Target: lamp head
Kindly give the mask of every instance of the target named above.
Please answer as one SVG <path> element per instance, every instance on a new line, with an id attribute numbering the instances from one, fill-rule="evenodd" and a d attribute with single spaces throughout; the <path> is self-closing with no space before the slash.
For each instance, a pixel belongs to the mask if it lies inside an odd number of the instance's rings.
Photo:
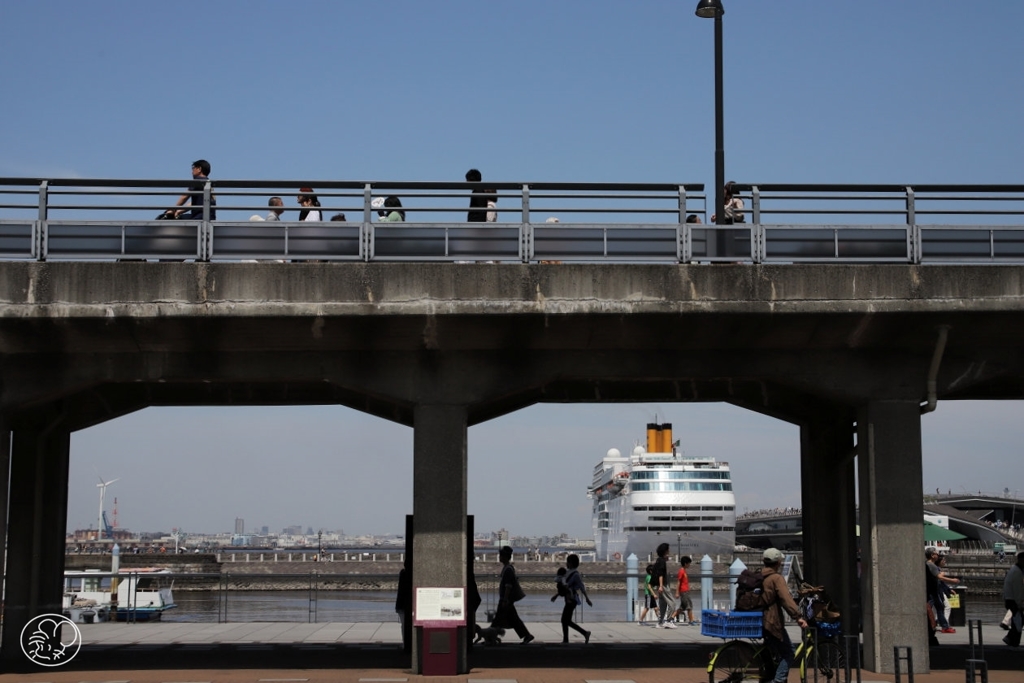
<path id="1" fill-rule="evenodd" d="M 721 0 L 699 0 L 697 7 L 695 11 L 696 16 L 703 18 L 717 18 L 724 15 L 724 9 Z"/>

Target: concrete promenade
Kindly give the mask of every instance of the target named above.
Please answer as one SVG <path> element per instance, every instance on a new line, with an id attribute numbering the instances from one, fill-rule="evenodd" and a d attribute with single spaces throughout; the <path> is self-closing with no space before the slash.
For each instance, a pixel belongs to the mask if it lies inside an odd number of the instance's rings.
<path id="1" fill-rule="evenodd" d="M 84 646 L 75 659 L 63 667 L 46 670 L 28 665 L 23 670 L 0 674 L 0 683 L 158 682 L 295 683 L 326 681 L 400 682 L 426 679 L 486 683 L 587 683 L 660 683 L 697 683 L 707 680 L 706 665 L 709 653 L 722 641 L 700 635 L 698 627 L 681 626 L 673 631 L 623 622 L 583 624 L 594 633 L 588 646 L 573 632 L 570 645 L 561 645 L 560 624 L 553 622 L 527 624 L 537 640 L 522 646 L 513 635 L 498 647 L 475 646 L 469 655 L 470 673 L 449 677 L 427 677 L 410 673 L 408 658 L 401 649 L 398 623 L 206 623 L 104 624 L 81 626 Z M 914 680 L 925 683 L 964 682 L 964 661 L 971 656 L 966 628 L 940 638 L 941 646 L 931 650 L 932 672 L 914 674 Z M 990 683 L 1024 683 L 1024 649 L 1011 650 L 999 642 L 1004 632 L 990 625 L 982 636 L 991 642 L 985 648 Z M 864 670 L 860 681 L 896 681 L 892 674 L 878 674 Z M 800 637 L 794 627 L 790 635 Z"/>

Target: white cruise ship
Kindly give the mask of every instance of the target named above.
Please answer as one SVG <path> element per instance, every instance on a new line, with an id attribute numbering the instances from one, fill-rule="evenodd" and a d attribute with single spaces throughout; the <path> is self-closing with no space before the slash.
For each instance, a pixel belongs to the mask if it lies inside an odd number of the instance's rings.
<path id="1" fill-rule="evenodd" d="M 593 500 L 593 524 L 597 561 L 619 561 L 634 553 L 643 562 L 654 556 L 655 548 L 663 542 L 669 543 L 672 555 L 690 555 L 697 564 L 704 555 L 731 554 L 735 546 L 735 502 L 728 463 L 711 458 L 685 457 L 672 438 L 672 426 L 667 424 L 647 424 L 647 447 L 637 444 L 627 457 L 613 447 L 595 468 L 588 496 Z"/>

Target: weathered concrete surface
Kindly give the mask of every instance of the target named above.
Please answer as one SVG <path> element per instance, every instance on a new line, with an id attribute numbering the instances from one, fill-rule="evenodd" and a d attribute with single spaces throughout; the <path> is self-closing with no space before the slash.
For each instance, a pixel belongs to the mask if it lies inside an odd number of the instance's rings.
<path id="1" fill-rule="evenodd" d="M 867 313 L 962 310 L 963 305 L 977 311 L 1018 310 L 1024 295 L 1024 269 L 1018 266 L 796 265 L 617 265 L 565 264 L 556 266 L 531 264 L 275 264 L 13 262 L 0 264 L 0 300 L 3 317 L 63 317 L 172 316 L 271 317 L 283 315 L 443 315 L 541 313 L 555 314 L 724 312 L 852 312 Z"/>
<path id="2" fill-rule="evenodd" d="M 0 408 L 11 415 L 89 390 L 107 409 L 76 417 L 81 427 L 147 405 L 194 403 L 224 404 L 340 403 L 411 426 L 413 405 L 438 394 L 468 406 L 470 425 L 540 401 L 729 401 L 784 418 L 823 398 L 848 407 L 880 395 L 924 400 L 927 370 L 940 324 L 952 326 L 938 384 L 940 398 L 1012 398 L 1024 393 L 1021 351 L 1024 342 L 1024 269 L 1014 266 L 800 265 L 782 266 L 355 264 L 27 263 L 0 263 L 0 348 L 4 386 Z M 430 379 L 431 397 L 416 389 Z"/>

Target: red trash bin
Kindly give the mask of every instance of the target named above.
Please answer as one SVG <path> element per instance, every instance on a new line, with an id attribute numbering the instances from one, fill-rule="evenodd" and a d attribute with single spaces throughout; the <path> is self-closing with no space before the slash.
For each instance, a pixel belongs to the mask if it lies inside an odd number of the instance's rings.
<path id="1" fill-rule="evenodd" d="M 422 627 L 421 654 L 421 675 L 428 676 L 453 676 L 458 675 L 458 627 Z"/>

